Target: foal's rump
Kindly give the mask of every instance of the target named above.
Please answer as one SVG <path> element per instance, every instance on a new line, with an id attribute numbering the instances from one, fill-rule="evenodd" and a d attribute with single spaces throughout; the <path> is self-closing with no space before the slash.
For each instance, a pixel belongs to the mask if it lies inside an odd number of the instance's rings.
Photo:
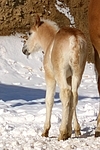
<path id="1" fill-rule="evenodd" d="M 67 69 L 66 70 L 68 74 L 68 69 L 70 73 L 69 77 L 71 75 L 71 71 L 74 70 L 76 70 L 79 74 L 83 72 L 84 67 L 86 59 L 87 54 L 86 45 L 86 41 L 84 35 L 80 30 L 73 28 L 65 27 L 67 28 L 63 28 L 58 31 L 55 37 L 54 41 L 54 45 L 52 51 L 51 60 L 53 64 L 54 68 L 59 68 L 59 70 L 63 69 Z"/>

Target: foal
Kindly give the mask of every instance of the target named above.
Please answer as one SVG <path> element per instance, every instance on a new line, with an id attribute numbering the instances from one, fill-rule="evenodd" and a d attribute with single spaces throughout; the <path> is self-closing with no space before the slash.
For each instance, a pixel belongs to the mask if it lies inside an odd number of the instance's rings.
<path id="1" fill-rule="evenodd" d="M 78 95 L 77 91 L 80 84 L 85 65 L 86 61 L 87 52 L 86 47 L 86 42 L 85 38 L 83 34 L 80 30 L 73 28 L 65 28 L 59 29 L 55 22 L 54 22 L 47 20 L 41 20 L 39 16 L 36 17 L 35 23 L 30 30 L 29 34 L 30 32 L 29 38 L 24 45 L 22 50 L 25 55 L 29 55 L 31 53 L 35 51 L 38 46 L 42 47 L 44 51 L 44 63 L 43 61 L 45 73 L 46 87 L 47 87 L 46 92 L 46 118 L 42 135 L 43 136 L 47 137 L 49 133 L 49 130 L 51 126 L 51 113 L 53 105 L 54 99 L 54 95 L 55 91 L 56 83 L 59 85 L 60 89 L 60 97 L 62 104 L 62 120 L 60 128 L 60 134 L 58 138 L 58 140 L 65 140 L 71 137 L 72 131 L 72 117 L 73 117 L 75 133 L 76 136 L 80 135 L 80 126 L 77 119 L 76 112 L 76 107 L 78 99 Z"/>
<path id="2" fill-rule="evenodd" d="M 98 82 L 97 80 L 99 94 L 100 96 L 100 0 L 91 0 L 89 4 L 89 11 L 88 16 L 89 20 L 88 18 L 89 24 L 89 31 L 92 44 L 94 48 L 95 63 L 96 71 L 97 69 L 98 78 Z M 99 112 L 97 122 L 97 127 L 95 131 L 95 135 L 96 137 L 100 136 L 100 109 L 99 107 Z"/>

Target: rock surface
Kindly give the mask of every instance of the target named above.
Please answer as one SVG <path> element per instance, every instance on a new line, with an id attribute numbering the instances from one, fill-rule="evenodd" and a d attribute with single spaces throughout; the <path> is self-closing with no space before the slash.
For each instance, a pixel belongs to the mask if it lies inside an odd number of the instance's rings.
<path id="1" fill-rule="evenodd" d="M 70 19 L 65 16 L 64 12 L 60 12 L 57 8 L 57 5 L 59 5 L 60 9 L 62 8 L 66 9 L 66 7 L 69 7 L 70 9 L 70 15 L 74 17 L 75 26 L 80 29 L 85 33 L 88 42 L 89 56 L 88 54 L 89 61 L 93 61 L 93 57 L 91 54 L 91 44 L 89 39 L 88 28 L 88 23 L 87 19 L 88 7 L 89 0 L 51 0 L 53 1 L 47 0 L 0 0 L 0 35 L 8 35 L 13 34 L 17 32 L 23 33 L 27 32 L 32 24 L 33 24 L 35 15 L 38 14 L 42 17 L 47 19 L 47 18 L 57 22 L 61 28 L 61 26 L 69 26 L 71 23 Z"/>
<path id="2" fill-rule="evenodd" d="M 0 0 L 0 35 L 7 35 L 16 32 L 23 32 L 28 31 L 34 20 L 34 17 L 37 13 L 42 17 L 54 20 L 55 21 L 61 25 L 69 25 L 69 21 L 65 16 L 65 15 L 61 13 L 56 9 L 55 4 L 56 3 L 55 0 L 52 1 L 52 2 L 49 0 L 32 0 L 34 1 L 26 0 Z"/>

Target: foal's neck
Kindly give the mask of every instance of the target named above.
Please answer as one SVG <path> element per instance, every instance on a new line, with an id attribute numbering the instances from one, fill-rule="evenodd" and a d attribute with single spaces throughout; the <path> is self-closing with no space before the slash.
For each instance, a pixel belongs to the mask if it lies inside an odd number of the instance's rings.
<path id="1" fill-rule="evenodd" d="M 43 50 L 45 54 L 46 52 L 49 48 L 49 47 L 53 41 L 56 34 L 59 29 L 60 28 L 54 28 L 54 27 L 47 24 L 44 24 L 42 28 L 41 27 L 40 41 L 41 46 L 43 49 Z"/>

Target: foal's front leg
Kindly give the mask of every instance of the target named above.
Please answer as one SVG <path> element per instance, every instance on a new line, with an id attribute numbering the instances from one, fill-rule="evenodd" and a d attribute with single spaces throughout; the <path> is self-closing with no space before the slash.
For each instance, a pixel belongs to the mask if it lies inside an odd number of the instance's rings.
<path id="1" fill-rule="evenodd" d="M 48 137 L 50 126 L 51 128 L 51 114 L 54 101 L 54 96 L 56 83 L 54 79 L 49 77 L 46 75 L 46 84 L 47 88 L 46 93 L 46 100 L 45 98 L 46 104 L 46 117 L 44 125 L 44 130 L 42 134 L 42 136 Z"/>
<path id="2" fill-rule="evenodd" d="M 99 112 L 97 120 L 97 126 L 95 132 L 95 137 L 100 137 L 100 112 Z"/>

